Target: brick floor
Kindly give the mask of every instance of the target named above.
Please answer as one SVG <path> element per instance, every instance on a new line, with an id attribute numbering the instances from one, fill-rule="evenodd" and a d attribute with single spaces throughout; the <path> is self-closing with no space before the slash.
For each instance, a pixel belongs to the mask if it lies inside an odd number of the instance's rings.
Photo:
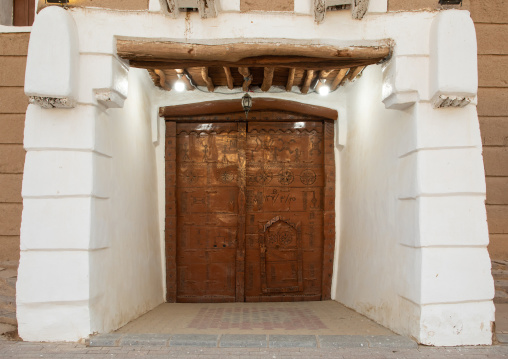
<path id="1" fill-rule="evenodd" d="M 422 346 L 412 349 L 386 348 L 318 348 L 314 349 L 310 348 L 216 348 L 145 346 L 89 347 L 74 343 L 36 343 L 8 341 L 0 338 L 0 358 L 4 359 L 17 358 L 65 358 L 74 359 L 85 358 L 89 359 L 112 358 L 129 358 L 138 357 L 149 358 L 216 359 L 259 358 L 267 359 L 312 358 L 381 358 L 392 359 L 414 358 L 481 359 L 508 358 L 508 346 L 504 345 L 473 347 L 443 348 L 427 347 Z"/>

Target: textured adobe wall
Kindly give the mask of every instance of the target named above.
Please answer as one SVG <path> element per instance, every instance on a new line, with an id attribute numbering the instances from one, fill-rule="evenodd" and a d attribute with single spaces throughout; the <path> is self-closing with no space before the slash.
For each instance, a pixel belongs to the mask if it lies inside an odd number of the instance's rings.
<path id="1" fill-rule="evenodd" d="M 24 76 L 29 33 L 0 33 L 0 299 L 0 323 L 16 324 L 15 309 L 15 283 L 19 257 L 19 239 L 22 207 L 21 190 L 25 153 L 23 146 L 23 135 L 25 114 L 28 102 L 27 98 L 23 92 Z"/>

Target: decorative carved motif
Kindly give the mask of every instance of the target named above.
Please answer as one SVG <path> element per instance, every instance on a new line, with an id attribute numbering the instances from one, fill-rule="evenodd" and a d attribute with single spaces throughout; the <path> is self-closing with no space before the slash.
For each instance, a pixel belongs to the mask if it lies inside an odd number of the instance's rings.
<path id="1" fill-rule="evenodd" d="M 38 96 L 30 96 L 29 103 L 38 105 L 43 108 L 72 108 L 76 106 L 76 102 L 67 98 L 40 97 Z"/>
<path id="2" fill-rule="evenodd" d="M 255 180 L 259 183 L 263 185 L 266 185 L 270 183 L 273 178 L 273 175 L 269 172 L 265 171 L 264 169 L 260 169 L 256 174 Z"/>
<path id="3" fill-rule="evenodd" d="M 292 171 L 285 169 L 287 170 L 282 170 L 279 174 L 279 183 L 285 186 L 287 186 L 291 184 L 294 180 L 294 175 Z"/>
<path id="4" fill-rule="evenodd" d="M 300 175 L 300 180 L 302 184 L 307 185 L 311 185 L 315 182 L 317 177 L 315 172 L 313 170 L 307 169 L 303 171 L 302 171 Z"/>
<path id="5" fill-rule="evenodd" d="M 315 20 L 318 24 L 322 22 L 324 20 L 326 13 L 326 0 L 314 0 L 314 10 Z"/>

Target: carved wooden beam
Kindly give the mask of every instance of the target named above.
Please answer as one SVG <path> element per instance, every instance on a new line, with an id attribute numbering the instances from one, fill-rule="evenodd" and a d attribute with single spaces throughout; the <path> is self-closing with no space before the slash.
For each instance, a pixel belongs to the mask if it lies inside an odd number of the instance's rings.
<path id="1" fill-rule="evenodd" d="M 286 91 L 291 91 L 293 86 L 296 69 L 295 68 L 291 68 L 289 72 L 288 78 L 286 86 Z"/>
<path id="2" fill-rule="evenodd" d="M 233 89 L 234 86 L 233 79 L 231 72 L 229 67 L 225 66 L 223 66 L 226 77 L 227 85 L 229 89 Z"/>
<path id="3" fill-rule="evenodd" d="M 253 79 L 248 67 L 238 67 L 238 71 L 244 78 L 244 80 L 242 88 L 244 92 L 247 92 L 249 89 L 250 84 L 251 84 Z"/>
<path id="4" fill-rule="evenodd" d="M 352 6 L 351 4 L 352 14 L 352 18 L 355 19 L 360 20 L 363 18 L 367 11 L 369 4 L 369 0 L 352 0 Z"/>
<path id="5" fill-rule="evenodd" d="M 212 80 L 209 76 L 208 73 L 208 69 L 207 67 L 203 67 L 201 70 L 201 75 L 207 86 L 207 88 L 209 92 L 213 92 L 214 90 L 214 85 Z"/>
<path id="6" fill-rule="evenodd" d="M 346 69 L 340 69 L 335 78 L 330 88 L 331 91 L 333 91 L 341 84 L 345 77 L 345 76 L 349 69 L 345 68 Z"/>
<path id="7" fill-rule="evenodd" d="M 186 84 L 186 88 L 188 91 L 192 91 L 195 89 L 190 80 L 190 77 L 187 72 L 183 69 L 175 69 L 176 72 L 184 83 Z"/>
<path id="8" fill-rule="evenodd" d="M 318 24 L 322 22 L 324 20 L 326 13 L 326 0 L 314 0 L 314 10 L 315 20 Z"/>
<path id="9" fill-rule="evenodd" d="M 307 70 L 306 77 L 303 85 L 301 89 L 301 93 L 307 94 L 309 90 L 311 82 L 314 76 L 314 70 Z"/>
<path id="10" fill-rule="evenodd" d="M 171 91 L 171 88 L 167 85 L 166 80 L 165 72 L 159 69 L 155 69 L 154 72 L 158 75 L 160 87 L 168 91 Z"/>
<path id="11" fill-rule="evenodd" d="M 264 77 L 263 82 L 261 88 L 261 90 L 265 92 L 269 90 L 272 85 L 274 70 L 276 69 L 273 67 L 265 67 L 264 70 Z"/>
<path id="12" fill-rule="evenodd" d="M 201 18 L 212 18 L 217 17 L 218 13 L 220 9 L 220 0 L 198 0 L 198 10 L 200 14 Z"/>

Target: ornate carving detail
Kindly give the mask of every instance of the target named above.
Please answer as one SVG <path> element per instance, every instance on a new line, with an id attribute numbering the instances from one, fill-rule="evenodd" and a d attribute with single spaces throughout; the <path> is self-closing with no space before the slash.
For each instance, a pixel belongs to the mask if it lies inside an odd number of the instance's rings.
<path id="1" fill-rule="evenodd" d="M 223 183 L 228 184 L 235 181 L 235 174 L 231 172 L 223 171 L 225 172 L 220 173 L 219 178 L 219 180 Z"/>
<path id="2" fill-rule="evenodd" d="M 311 185 L 315 182 L 317 177 L 315 172 L 313 170 L 307 169 L 303 171 L 302 171 L 300 175 L 300 180 L 302 184 L 307 185 Z"/>
<path id="3" fill-rule="evenodd" d="M 433 107 L 436 108 L 457 107 L 463 107 L 471 103 L 471 98 L 465 97 L 449 96 L 441 95 L 434 99 L 433 100 Z"/>
<path id="4" fill-rule="evenodd" d="M 320 23 L 324 20 L 326 12 L 326 0 L 314 0 L 314 10 L 315 20 L 318 24 Z"/>
<path id="5" fill-rule="evenodd" d="M 282 170 L 279 175 L 279 183 L 286 186 L 291 184 L 294 180 L 294 174 L 289 170 Z"/>
<path id="6" fill-rule="evenodd" d="M 255 179 L 257 182 L 263 185 L 269 184 L 273 178 L 273 176 L 271 173 L 267 172 L 263 169 L 261 169 L 257 171 Z"/>
<path id="7" fill-rule="evenodd" d="M 38 105 L 43 108 L 71 108 L 75 107 L 76 103 L 75 101 L 68 98 L 60 98 L 46 97 L 34 96 L 30 96 L 29 103 Z"/>

